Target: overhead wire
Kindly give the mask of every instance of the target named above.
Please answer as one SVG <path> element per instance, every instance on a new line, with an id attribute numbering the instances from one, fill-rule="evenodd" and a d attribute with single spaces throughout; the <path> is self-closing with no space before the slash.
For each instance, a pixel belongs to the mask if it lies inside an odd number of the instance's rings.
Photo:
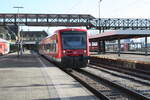
<path id="1" fill-rule="evenodd" d="M 72 10 L 77 8 L 77 7 L 83 3 L 83 1 L 86 1 L 84 0 L 78 0 L 71 8 L 67 9 L 67 12 L 73 11 Z"/>

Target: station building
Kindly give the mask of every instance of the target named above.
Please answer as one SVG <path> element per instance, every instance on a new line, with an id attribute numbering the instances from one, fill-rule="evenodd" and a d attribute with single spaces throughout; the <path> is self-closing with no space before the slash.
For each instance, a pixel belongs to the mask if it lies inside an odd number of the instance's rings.
<path id="1" fill-rule="evenodd" d="M 23 46 L 24 47 L 27 49 L 32 50 L 36 50 L 37 48 L 37 43 L 44 38 L 48 36 L 48 34 L 44 31 L 21 31 L 20 33 Z"/>

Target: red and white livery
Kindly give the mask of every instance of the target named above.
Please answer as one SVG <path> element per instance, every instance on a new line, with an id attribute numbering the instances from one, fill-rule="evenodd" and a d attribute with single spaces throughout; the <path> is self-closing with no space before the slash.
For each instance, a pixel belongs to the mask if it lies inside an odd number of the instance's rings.
<path id="1" fill-rule="evenodd" d="M 41 54 L 52 61 L 54 61 L 60 64 L 62 67 L 67 68 L 79 68 L 86 67 L 87 63 L 88 63 L 89 51 L 89 38 L 87 32 L 87 30 L 83 29 L 75 29 L 70 28 L 68 29 L 64 29 L 58 30 L 53 34 L 55 35 L 49 36 L 40 41 L 39 46 L 39 53 Z"/>
<path id="2" fill-rule="evenodd" d="M 9 53 L 10 49 L 10 45 L 8 41 L 3 39 L 0 39 L 0 55 L 3 55 Z"/>

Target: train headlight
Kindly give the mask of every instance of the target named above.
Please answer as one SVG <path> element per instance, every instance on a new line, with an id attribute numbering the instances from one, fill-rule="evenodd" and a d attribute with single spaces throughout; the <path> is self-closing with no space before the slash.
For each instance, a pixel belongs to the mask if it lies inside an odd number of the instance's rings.
<path id="1" fill-rule="evenodd" d="M 63 50 L 63 54 L 67 53 L 65 52 L 67 51 Z"/>
<path id="2" fill-rule="evenodd" d="M 84 55 L 86 55 L 86 50 L 84 50 Z"/>

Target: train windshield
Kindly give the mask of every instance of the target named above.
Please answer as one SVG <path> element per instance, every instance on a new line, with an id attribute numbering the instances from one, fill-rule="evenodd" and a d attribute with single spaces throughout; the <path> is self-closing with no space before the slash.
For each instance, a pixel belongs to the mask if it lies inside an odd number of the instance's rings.
<path id="1" fill-rule="evenodd" d="M 86 32 L 71 31 L 66 31 L 68 32 L 63 32 L 61 33 L 62 41 L 62 45 L 63 49 L 86 49 Z"/>

